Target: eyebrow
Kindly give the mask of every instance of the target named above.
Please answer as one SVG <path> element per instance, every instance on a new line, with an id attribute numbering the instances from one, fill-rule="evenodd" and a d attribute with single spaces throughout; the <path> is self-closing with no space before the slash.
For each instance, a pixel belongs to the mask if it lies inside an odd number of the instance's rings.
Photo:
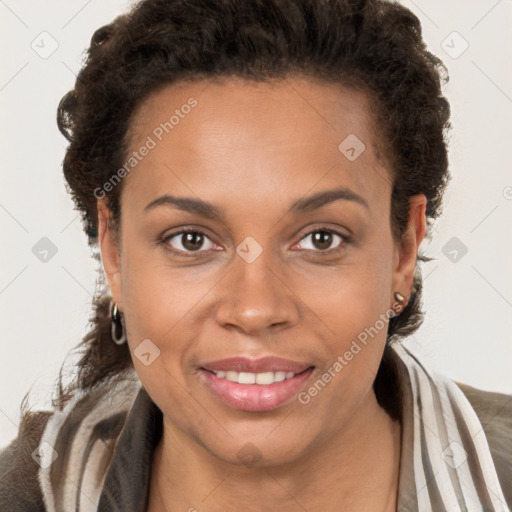
<path id="1" fill-rule="evenodd" d="M 338 200 L 350 201 L 363 206 L 369 211 L 370 207 L 365 199 L 351 190 L 346 188 L 331 189 L 333 190 L 322 191 L 310 196 L 295 201 L 289 209 L 289 213 L 298 214 L 311 211 Z M 208 202 L 199 199 L 173 196 L 166 194 L 151 201 L 143 210 L 148 211 L 160 206 L 173 206 L 183 211 L 198 214 L 207 218 L 216 219 L 225 222 L 226 218 L 224 212 L 216 206 Z"/>

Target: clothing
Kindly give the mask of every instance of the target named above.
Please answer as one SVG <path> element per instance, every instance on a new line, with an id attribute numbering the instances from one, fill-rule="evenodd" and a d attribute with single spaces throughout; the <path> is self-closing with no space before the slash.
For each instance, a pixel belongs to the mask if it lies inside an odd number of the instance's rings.
<path id="1" fill-rule="evenodd" d="M 144 512 L 146 508 L 153 451 L 162 436 L 162 414 L 142 386 L 134 371 L 130 369 L 115 387 L 101 386 L 91 392 L 76 395 L 62 411 L 40 412 L 46 419 L 44 432 L 25 438 L 22 433 L 0 455 L 0 511 L 5 512 L 48 512 L 59 511 Z M 397 510 L 402 512 L 425 511 L 504 511 L 512 509 L 512 396 L 484 391 L 453 381 L 428 370 L 403 347 L 396 345 L 393 349 L 393 359 L 402 394 L 402 440 Z M 40 442 L 45 447 L 38 463 L 30 456 Z M 15 468 L 21 465 L 27 470 L 25 479 L 15 479 Z M 59 455 L 53 461 L 51 446 Z"/>

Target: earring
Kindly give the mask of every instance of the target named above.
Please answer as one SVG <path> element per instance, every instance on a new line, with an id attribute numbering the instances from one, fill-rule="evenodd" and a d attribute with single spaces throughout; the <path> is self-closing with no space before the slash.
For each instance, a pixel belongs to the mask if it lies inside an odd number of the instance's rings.
<path id="1" fill-rule="evenodd" d="M 405 301 L 405 297 L 398 292 L 395 292 L 394 295 L 395 300 L 399 302 L 403 302 Z"/>
<path id="2" fill-rule="evenodd" d="M 405 297 L 401 294 L 398 292 L 394 292 L 394 298 L 397 302 L 402 303 L 406 301 Z M 399 316 L 399 315 L 402 311 L 403 308 L 402 307 L 398 313 L 396 312 L 395 311 L 391 318 L 395 317 Z"/>
<path id="3" fill-rule="evenodd" d="M 123 345 L 126 341 L 126 336 L 124 326 L 124 322 L 120 312 L 118 308 L 117 303 L 113 303 L 111 311 L 111 334 L 112 340 L 118 345 Z"/>

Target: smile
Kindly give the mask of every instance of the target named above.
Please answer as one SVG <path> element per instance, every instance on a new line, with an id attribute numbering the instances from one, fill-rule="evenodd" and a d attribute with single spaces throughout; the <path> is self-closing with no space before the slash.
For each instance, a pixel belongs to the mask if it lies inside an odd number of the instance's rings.
<path id="1" fill-rule="evenodd" d="M 199 373 L 213 399 L 219 399 L 224 404 L 234 409 L 252 412 L 269 411 L 285 405 L 293 401 L 301 390 L 305 388 L 314 371 L 314 367 L 310 367 L 298 373 L 290 371 L 261 372 L 257 373 L 218 370 L 214 371 L 201 368 Z"/>

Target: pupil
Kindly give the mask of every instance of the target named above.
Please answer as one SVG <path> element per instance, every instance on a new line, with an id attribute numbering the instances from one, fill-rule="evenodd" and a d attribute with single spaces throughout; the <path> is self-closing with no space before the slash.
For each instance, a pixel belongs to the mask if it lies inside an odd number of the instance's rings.
<path id="1" fill-rule="evenodd" d="M 317 248 L 322 249 L 328 249 L 332 242 L 332 233 L 324 231 L 318 231 L 320 232 L 316 232 L 313 236 L 313 242 Z"/>
<path id="2" fill-rule="evenodd" d="M 185 236 L 185 240 L 183 243 L 184 247 L 190 250 L 195 250 L 200 248 L 202 244 L 202 235 L 199 233 L 185 233 L 184 236 Z"/>

